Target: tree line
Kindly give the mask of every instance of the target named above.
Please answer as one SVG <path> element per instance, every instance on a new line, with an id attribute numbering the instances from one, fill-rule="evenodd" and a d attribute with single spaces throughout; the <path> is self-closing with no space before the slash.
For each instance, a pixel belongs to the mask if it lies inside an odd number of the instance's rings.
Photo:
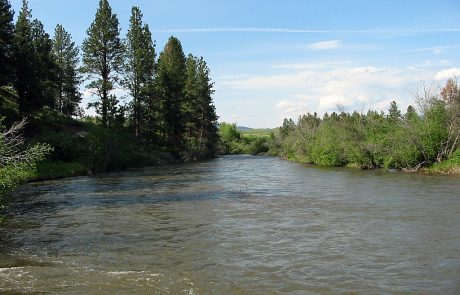
<path id="1" fill-rule="evenodd" d="M 46 32 L 41 21 L 33 18 L 27 0 L 23 0 L 16 22 L 13 22 L 14 13 L 8 0 L 0 0 L 0 87 L 3 92 L 13 89 L 18 111 L 18 118 L 33 117 L 47 109 L 66 117 L 82 117 L 83 111 L 80 105 L 82 99 L 81 86 L 86 81 L 85 86 L 96 98 L 87 106 L 96 109 L 98 125 L 108 130 L 128 130 L 140 144 L 164 148 L 178 158 L 186 160 L 214 156 L 218 142 L 217 127 L 217 117 L 212 98 L 214 92 L 209 69 L 203 58 L 184 54 L 180 40 L 171 36 L 158 56 L 149 26 L 144 21 L 140 8 L 133 6 L 126 37 L 122 38 L 118 19 L 107 0 L 101 0 L 94 19 L 87 30 L 87 35 L 80 47 L 76 45 L 71 36 L 60 23 L 56 26 L 53 38 Z M 128 105 L 122 105 L 115 93 L 115 89 L 124 89 L 132 99 Z"/>
<path id="2" fill-rule="evenodd" d="M 404 114 L 400 111 L 396 102 L 392 102 L 387 113 L 370 110 L 364 114 L 356 112 L 348 113 L 341 106 L 339 112 L 327 113 L 321 118 L 316 113 L 301 115 L 295 123 L 292 119 L 285 119 L 282 126 L 278 128 L 272 133 L 269 153 L 275 155 L 294 160 L 328 166 L 355 166 L 367 169 L 382 167 L 405 169 L 411 171 L 416 171 L 420 169 L 442 161 L 455 158 L 460 163 L 460 90 L 455 79 L 449 79 L 444 87 L 438 90 L 434 87 L 424 87 L 420 93 L 415 93 L 415 99 L 418 109 L 417 113 L 415 106 L 409 106 Z"/>

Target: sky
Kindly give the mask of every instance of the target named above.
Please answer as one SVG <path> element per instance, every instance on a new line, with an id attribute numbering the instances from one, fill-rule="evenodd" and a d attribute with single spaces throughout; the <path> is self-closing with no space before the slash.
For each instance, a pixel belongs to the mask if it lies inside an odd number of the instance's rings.
<path id="1" fill-rule="evenodd" d="M 169 36 L 174 35 L 181 40 L 185 52 L 204 57 L 208 64 L 215 89 L 214 100 L 220 120 L 254 128 L 273 128 L 281 125 L 284 118 L 297 119 L 299 115 L 309 112 L 323 113 L 337 111 L 338 104 L 348 111 L 364 112 L 368 109 L 387 110 L 391 101 L 395 100 L 404 112 L 408 105 L 414 103 L 413 93 L 425 85 L 443 86 L 447 78 L 460 75 L 460 0 L 411 0 L 369 1 L 323 0 L 319 1 L 303 0 L 181 0 L 110 0 L 112 10 L 118 15 L 123 37 L 127 29 L 132 5 L 140 7 L 156 41 L 157 51 L 162 50 Z M 86 31 L 93 20 L 98 6 L 98 0 L 28 0 L 33 17 L 42 21 L 48 33 L 52 36 L 57 23 L 62 24 L 77 44 L 81 44 L 86 35 Z M 19 11 L 22 0 L 10 0 L 14 10 Z M 85 91 L 84 103 L 91 99 Z"/>

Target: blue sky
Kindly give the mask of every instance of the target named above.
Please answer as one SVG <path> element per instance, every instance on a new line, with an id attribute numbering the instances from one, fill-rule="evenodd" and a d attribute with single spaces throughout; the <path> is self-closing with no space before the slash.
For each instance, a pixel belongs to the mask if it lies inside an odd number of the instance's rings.
<path id="1" fill-rule="evenodd" d="M 161 50 L 170 34 L 176 36 L 181 40 L 185 52 L 204 57 L 210 68 L 216 91 L 214 99 L 221 121 L 235 122 L 241 125 L 253 127 L 275 127 L 280 125 L 285 117 L 297 118 L 299 114 L 316 111 L 321 114 L 337 110 L 337 105 L 343 105 L 348 111 L 372 109 L 386 110 L 393 99 L 404 109 L 414 101 L 410 93 L 424 85 L 442 85 L 449 76 L 460 75 L 460 0 L 419 1 L 330 1 L 282 0 L 261 1 L 239 0 L 229 1 L 207 0 L 193 1 L 111 0 L 112 8 L 119 18 L 123 35 L 127 29 L 131 7 L 135 5 L 140 7 L 157 43 L 157 50 Z M 30 0 L 29 4 L 34 17 L 41 20 L 51 35 L 57 22 L 62 24 L 79 45 L 85 37 L 85 31 L 93 20 L 98 4 L 97 0 Z M 11 0 L 14 11 L 20 10 L 21 0 Z"/>

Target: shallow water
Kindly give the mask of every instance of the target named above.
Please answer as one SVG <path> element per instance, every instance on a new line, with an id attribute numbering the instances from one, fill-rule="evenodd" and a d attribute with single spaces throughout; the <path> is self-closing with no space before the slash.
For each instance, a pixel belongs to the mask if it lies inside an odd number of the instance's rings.
<path id="1" fill-rule="evenodd" d="M 15 192 L 8 220 L 0 229 L 0 293 L 32 294 L 273 294 L 460 294 L 460 180 L 456 178 L 346 169 L 326 169 L 309 167 L 268 157 L 228 156 L 206 162 L 144 169 L 95 177 L 81 177 L 30 184 Z"/>

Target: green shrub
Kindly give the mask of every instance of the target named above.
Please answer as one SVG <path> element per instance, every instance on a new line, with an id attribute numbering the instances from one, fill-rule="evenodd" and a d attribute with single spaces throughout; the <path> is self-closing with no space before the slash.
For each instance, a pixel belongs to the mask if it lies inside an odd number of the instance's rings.
<path id="1" fill-rule="evenodd" d="M 254 155 L 255 155 L 268 152 L 268 150 L 269 148 L 265 138 L 263 137 L 253 137 L 255 138 L 251 138 L 251 142 L 249 148 L 250 153 Z"/>
<path id="2" fill-rule="evenodd" d="M 18 185 L 25 182 L 30 179 L 36 176 L 37 172 L 36 171 L 36 167 L 32 165 L 24 164 L 19 164 L 15 165 L 11 165 L 0 168 L 0 204 L 1 202 L 1 197 L 13 189 Z"/>

